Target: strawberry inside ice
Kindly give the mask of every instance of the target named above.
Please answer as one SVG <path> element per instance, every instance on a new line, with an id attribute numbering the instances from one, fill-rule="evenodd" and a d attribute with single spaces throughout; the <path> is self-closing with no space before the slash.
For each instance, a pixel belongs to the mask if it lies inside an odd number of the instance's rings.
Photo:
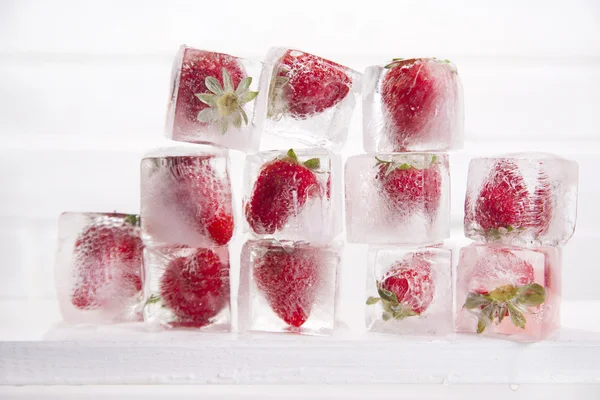
<path id="1" fill-rule="evenodd" d="M 166 268 L 160 284 L 160 295 L 165 307 L 169 308 L 178 319 L 175 323 L 179 326 L 200 327 L 210 324 L 212 319 L 229 304 L 229 264 L 222 263 L 216 254 L 208 249 L 199 249 L 187 257 L 179 257 L 170 262 Z"/>
<path id="2" fill-rule="evenodd" d="M 382 280 L 380 284 L 381 288 L 388 290 L 395 294 L 400 304 L 412 311 L 418 315 L 422 314 L 429 306 L 433 299 L 435 291 L 435 283 L 432 275 L 431 264 L 422 253 L 417 253 L 408 256 L 394 265 Z"/>
<path id="3" fill-rule="evenodd" d="M 133 225 L 124 219 L 125 215 L 116 214 L 110 217 L 102 217 L 95 220 L 80 234 L 75 243 L 74 250 L 74 265 L 75 283 L 72 295 L 72 304 L 76 307 L 82 309 L 98 309 L 132 297 L 141 291 L 141 270 L 143 245 L 139 235 L 139 228 Z"/>
<path id="4" fill-rule="evenodd" d="M 246 205 L 245 212 L 247 221 L 254 232 L 260 234 L 272 234 L 283 228 L 294 212 L 299 212 L 310 197 L 321 196 L 323 191 L 315 173 L 297 160 L 288 156 L 274 160 L 264 164 L 259 172 L 257 179 L 254 185 L 251 197 Z"/>
<path id="5" fill-rule="evenodd" d="M 203 124 L 197 120 L 198 113 L 209 106 L 198 99 L 195 94 L 210 93 L 205 83 L 206 77 L 215 77 L 221 84 L 223 83 L 222 70 L 225 69 L 231 76 L 234 87 L 237 87 L 246 74 L 236 58 L 226 54 L 209 52 L 187 48 L 184 51 L 181 67 L 177 97 L 175 123 L 176 126 L 186 126 L 190 124 Z"/>
<path id="6" fill-rule="evenodd" d="M 256 260 L 253 275 L 257 286 L 273 310 L 284 322 L 293 327 L 301 327 L 309 317 L 317 294 L 317 287 L 320 277 L 320 262 L 317 249 L 298 249 L 288 250 L 280 248 L 274 248 L 269 250 Z"/>
<path id="7" fill-rule="evenodd" d="M 292 116 L 299 119 L 303 119 L 322 112 L 336 105 L 344 99 L 349 92 L 353 80 L 345 73 L 345 67 L 317 56 L 294 50 L 287 50 L 277 63 L 277 74 L 288 81 L 283 87 L 283 93 L 268 101 L 274 102 L 281 101 L 285 103 L 285 107 Z"/>

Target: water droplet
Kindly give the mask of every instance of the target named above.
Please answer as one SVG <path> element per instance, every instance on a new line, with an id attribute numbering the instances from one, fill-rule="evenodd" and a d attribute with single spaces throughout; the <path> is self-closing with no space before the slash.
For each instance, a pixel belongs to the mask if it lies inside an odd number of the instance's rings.
<path id="1" fill-rule="evenodd" d="M 516 391 L 518 390 L 519 386 L 518 384 L 510 384 L 509 386 L 511 390 Z"/>

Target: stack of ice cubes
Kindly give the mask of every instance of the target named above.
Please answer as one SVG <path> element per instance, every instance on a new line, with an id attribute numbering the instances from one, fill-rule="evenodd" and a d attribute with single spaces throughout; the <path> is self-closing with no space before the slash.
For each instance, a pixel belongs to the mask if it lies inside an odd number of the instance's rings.
<path id="1" fill-rule="evenodd" d="M 493 158 L 477 158 L 472 160 L 469 167 L 465 209 L 464 227 L 466 236 L 477 242 L 461 250 L 457 273 L 456 304 L 456 328 L 458 332 L 473 333 L 525 342 L 541 340 L 551 335 L 560 325 L 561 283 L 561 248 L 573 234 L 576 220 L 578 167 L 577 163 L 551 154 L 534 153 L 506 154 Z"/>
<path id="2" fill-rule="evenodd" d="M 150 152 L 141 160 L 141 210 L 139 216 L 113 213 L 64 213 L 60 219 L 60 239 L 57 255 L 56 280 L 63 316 L 71 323 L 104 323 L 142 320 L 156 327 L 182 327 L 216 331 L 231 330 L 230 293 L 230 274 L 239 260 L 230 260 L 230 242 L 235 232 L 243 231 L 248 239 L 242 251 L 239 297 L 240 330 L 277 331 L 326 334 L 333 330 L 337 271 L 340 260 L 340 245 L 335 240 L 342 230 L 342 195 L 341 158 L 337 153 L 346 140 L 350 118 L 360 91 L 362 74 L 318 56 L 292 49 L 272 48 L 264 62 L 254 62 L 229 55 L 182 46 L 174 60 L 166 136 L 182 144 Z M 244 176 L 243 219 L 236 219 L 230 177 L 229 149 L 247 152 Z M 262 140 L 265 148 L 273 148 L 273 143 L 283 143 L 280 149 L 258 152 Z M 263 132 L 271 137 L 265 141 Z"/>
<path id="3" fill-rule="evenodd" d="M 350 157 L 345 166 L 346 223 L 348 242 L 370 244 L 367 283 L 366 325 L 371 330 L 397 333 L 442 335 L 452 331 L 452 277 L 451 250 L 442 244 L 450 235 L 450 180 L 448 151 L 462 147 L 463 137 L 463 99 L 461 82 L 455 65 L 448 61 L 431 58 L 393 59 L 387 64 L 368 67 L 364 73 L 363 94 L 363 144 L 366 154 Z"/>

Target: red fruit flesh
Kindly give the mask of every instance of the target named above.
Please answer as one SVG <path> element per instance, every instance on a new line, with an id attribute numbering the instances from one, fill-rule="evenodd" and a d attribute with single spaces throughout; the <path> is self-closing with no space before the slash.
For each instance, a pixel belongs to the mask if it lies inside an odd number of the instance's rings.
<path id="1" fill-rule="evenodd" d="M 197 120 L 197 116 L 200 111 L 208 107 L 208 105 L 199 100 L 195 95 L 209 92 L 205 84 L 206 77 L 215 77 L 223 86 L 222 69 L 225 69 L 231 76 L 234 87 L 237 87 L 240 81 L 247 76 L 235 57 L 225 54 L 204 51 L 186 48 L 183 55 L 177 96 L 175 122 L 175 126 L 185 126 L 190 123 L 197 124 L 203 124 Z"/>
<path id="2" fill-rule="evenodd" d="M 75 243 L 74 250 L 74 266 L 75 282 L 71 301 L 74 306 L 81 309 L 99 309 L 119 299 L 124 299 L 133 296 L 141 290 L 141 269 L 143 244 L 139 236 L 139 228 L 123 220 L 125 215 L 114 214 L 113 216 L 99 218 L 93 222 L 80 234 Z"/>
<path id="3" fill-rule="evenodd" d="M 447 123 L 448 113 L 455 111 L 442 109 L 442 104 L 446 101 L 457 101 L 458 93 L 458 88 L 452 67 L 448 63 L 429 59 L 409 59 L 391 63 L 388 71 L 383 80 L 381 92 L 383 105 L 392 127 L 390 140 L 394 147 L 394 151 L 408 151 L 409 147 L 421 141 L 435 139 L 441 142 L 448 142 L 451 135 L 452 126 Z M 436 129 L 431 129 L 432 124 Z"/>
<path id="4" fill-rule="evenodd" d="M 407 218 L 422 209 L 432 222 L 435 218 L 440 204 L 442 177 L 439 165 L 434 163 L 423 169 L 418 169 L 412 166 L 406 169 L 394 168 L 390 171 L 389 163 L 384 163 L 377 166 L 378 170 L 375 178 L 388 207 L 388 208 Z"/>
<path id="5" fill-rule="evenodd" d="M 475 203 L 475 213 L 474 218 L 484 231 L 501 228 L 535 228 L 541 234 L 548 230 L 552 212 L 550 187 L 544 176 L 539 178 L 537 188 L 533 195 L 528 191 L 526 184 L 517 164 L 512 161 L 502 160 L 495 164 L 488 178 L 482 187 Z M 467 210 L 465 215 L 471 215 Z"/>
<path id="6" fill-rule="evenodd" d="M 277 67 L 279 76 L 287 78 L 288 82 L 283 88 L 283 97 L 287 105 L 287 110 L 294 118 L 301 119 L 320 113 L 334 106 L 346 97 L 353 81 L 344 71 L 345 67 L 317 56 L 293 50 L 287 50 L 285 54 L 279 59 Z"/>
<path id="7" fill-rule="evenodd" d="M 253 274 L 258 289 L 263 295 L 275 313 L 287 324 L 294 327 L 301 327 L 309 317 L 317 292 L 317 286 L 319 282 L 320 268 L 320 262 L 317 251 L 313 249 L 303 249 L 285 250 L 281 248 L 272 248 L 256 259 Z"/>
<path id="8" fill-rule="evenodd" d="M 435 290 L 435 284 L 433 280 L 431 268 L 431 263 L 425 259 L 425 253 L 417 253 L 408 256 L 395 264 L 382 280 L 380 284 L 381 288 L 391 291 L 396 295 L 398 302 L 412 311 L 419 315 L 425 311 L 429 306 L 433 299 Z"/>
<path id="9" fill-rule="evenodd" d="M 217 245 L 226 245 L 233 235 L 234 225 L 233 215 L 231 206 L 232 202 L 228 178 L 220 179 L 211 164 L 211 156 L 201 156 L 199 157 L 175 157 L 170 159 L 170 171 L 173 176 L 173 185 L 171 189 L 174 203 L 184 214 L 185 218 L 193 225 L 200 234 L 207 236 Z"/>
<path id="10" fill-rule="evenodd" d="M 268 162 L 262 166 L 254 186 L 251 197 L 245 208 L 246 218 L 253 231 L 259 234 L 272 234 L 284 227 L 291 215 L 299 211 L 310 197 L 321 195 L 321 187 L 316 175 L 310 169 L 288 157 Z"/>
<path id="11" fill-rule="evenodd" d="M 166 268 L 160 284 L 160 296 L 165 307 L 169 308 L 179 320 L 175 324 L 179 326 L 200 327 L 210 324 L 212 319 L 229 304 L 229 264 L 223 264 L 215 253 L 208 249 L 198 249 L 189 256 L 176 258 L 169 263 Z"/>

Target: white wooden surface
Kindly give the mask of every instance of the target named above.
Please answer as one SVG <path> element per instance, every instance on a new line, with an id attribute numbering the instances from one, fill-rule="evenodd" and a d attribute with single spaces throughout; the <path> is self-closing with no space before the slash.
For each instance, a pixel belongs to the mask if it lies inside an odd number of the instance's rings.
<path id="1" fill-rule="evenodd" d="M 24 309 L 37 321 L 56 314 L 52 276 L 56 216 L 62 211 L 118 210 L 132 212 L 139 210 L 138 163 L 142 153 L 165 142 L 161 137 L 168 92 L 171 58 L 181 43 L 261 59 L 271 45 L 298 47 L 333 59 L 359 70 L 392 57 L 433 56 L 450 58 L 457 64 L 465 87 L 467 145 L 464 151 L 452 154 L 453 234 L 457 241 L 462 235 L 462 204 L 469 158 L 502 151 L 547 150 L 580 161 L 579 219 L 576 234 L 564 251 L 564 298 L 572 302 L 600 301 L 597 286 L 600 275 L 594 256 L 600 222 L 598 170 L 600 155 L 600 2 L 589 0 L 560 1 L 554 0 L 487 2 L 476 1 L 382 1 L 333 3 L 313 0 L 298 3 L 231 1 L 227 3 L 155 0 L 142 2 L 0 1 L 0 219 L 0 322 L 13 321 L 13 325 L 0 324 L 0 340 L 23 332 L 39 338 L 44 331 L 37 322 L 14 317 Z M 341 316 L 353 327 L 361 322 L 354 309 L 363 302 L 364 246 L 348 246 L 341 293 L 345 300 Z M 356 113 L 343 157 L 361 152 L 360 114 Z M 574 329 L 600 325 L 597 313 L 576 314 Z M 241 187 L 242 154 L 233 154 L 233 185 Z M 239 234 L 231 245 L 235 255 L 244 240 Z M 39 311 L 38 300 L 49 304 L 45 311 Z"/>

